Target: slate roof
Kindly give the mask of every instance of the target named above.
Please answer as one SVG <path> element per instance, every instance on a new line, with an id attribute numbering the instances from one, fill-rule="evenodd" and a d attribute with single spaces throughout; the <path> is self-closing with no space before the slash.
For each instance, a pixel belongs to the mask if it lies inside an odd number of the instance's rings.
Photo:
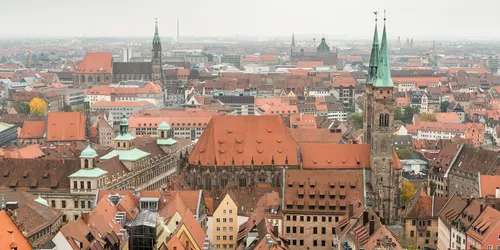
<path id="1" fill-rule="evenodd" d="M 114 62 L 113 65 L 113 75 L 122 74 L 144 74 L 148 75 L 151 74 L 152 64 L 151 62 Z"/>

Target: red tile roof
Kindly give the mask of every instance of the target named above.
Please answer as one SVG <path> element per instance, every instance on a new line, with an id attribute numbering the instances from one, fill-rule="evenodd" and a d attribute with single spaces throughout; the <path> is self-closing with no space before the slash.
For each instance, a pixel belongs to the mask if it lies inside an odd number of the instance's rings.
<path id="1" fill-rule="evenodd" d="M 312 68 L 324 66 L 323 61 L 298 61 L 296 65 L 296 68 Z"/>
<path id="2" fill-rule="evenodd" d="M 216 116 L 211 120 L 189 156 L 189 164 L 196 165 L 200 162 L 203 166 L 232 166 L 234 161 L 234 166 L 247 166 L 252 165 L 252 160 L 255 165 L 274 165 L 285 165 L 287 160 L 289 165 L 298 165 L 297 150 L 298 145 L 289 132 L 280 116 Z"/>
<path id="3" fill-rule="evenodd" d="M 489 206 L 487 206 L 481 213 L 478 218 L 474 221 L 467 231 L 467 235 L 470 236 L 482 244 L 492 236 L 495 241 L 499 240 L 497 235 L 492 235 L 493 232 L 497 232 L 497 228 L 500 224 L 500 211 L 497 210 Z M 484 245 L 483 248 L 484 250 Z"/>
<path id="4" fill-rule="evenodd" d="M 0 228 L 0 250 L 8 250 L 12 249 L 12 246 L 16 246 L 20 250 L 31 250 L 32 248 L 30 244 L 21 231 L 17 227 L 6 212 L 7 211 L 0 211 L 0 225 L 2 225 Z M 13 242 L 14 239 L 14 244 Z"/>
<path id="5" fill-rule="evenodd" d="M 335 87 L 354 87 L 356 84 L 356 80 L 351 76 L 340 76 L 336 78 L 335 79 L 333 85 Z"/>
<path id="6" fill-rule="evenodd" d="M 303 169 L 343 169 L 350 168 L 358 169 L 370 167 L 370 144 L 343 144 L 321 143 L 302 143 L 300 147 L 302 158 Z"/>
<path id="7" fill-rule="evenodd" d="M 95 52 L 93 53 L 87 53 L 84 58 L 82 62 L 80 63 L 76 72 L 78 73 L 93 74 L 97 74 L 101 72 L 101 69 L 103 69 L 103 73 L 110 74 L 112 73 L 112 65 L 113 61 L 112 54 L 107 52 Z"/>
<path id="8" fill-rule="evenodd" d="M 84 115 L 78 112 L 52 112 L 48 114 L 47 142 L 60 141 L 85 141 L 85 119 Z"/>
<path id="9" fill-rule="evenodd" d="M 46 129 L 46 122 L 44 121 L 25 121 L 22 127 L 21 132 L 17 138 L 24 139 L 43 138 L 44 133 L 45 135 Z"/>
<path id="10" fill-rule="evenodd" d="M 188 232 L 191 235 L 195 242 L 191 242 L 198 246 L 198 249 L 202 249 L 204 245 L 204 241 L 207 236 L 199 224 L 194 217 L 193 213 L 189 210 L 187 210 L 178 226 L 175 232 L 175 237 L 181 239 L 184 233 Z M 184 228 L 186 231 L 183 230 Z M 186 237 L 189 238 L 191 237 Z"/>
<path id="11" fill-rule="evenodd" d="M 300 128 L 298 129 L 289 129 L 290 132 L 294 138 L 299 144 L 304 143 L 333 143 L 338 144 L 342 139 L 342 133 L 331 133 L 329 129 L 325 128 L 307 129 Z"/>
<path id="12" fill-rule="evenodd" d="M 492 175 L 494 176 L 488 175 L 481 175 L 480 178 L 481 198 L 486 198 L 487 196 L 492 197 L 496 197 L 497 189 L 500 188 L 500 175 Z"/>
<path id="13" fill-rule="evenodd" d="M 92 106 L 93 108 L 108 107 L 138 107 L 153 106 L 155 105 L 147 101 L 142 100 L 142 101 L 131 102 L 113 101 L 99 101 L 93 104 Z"/>

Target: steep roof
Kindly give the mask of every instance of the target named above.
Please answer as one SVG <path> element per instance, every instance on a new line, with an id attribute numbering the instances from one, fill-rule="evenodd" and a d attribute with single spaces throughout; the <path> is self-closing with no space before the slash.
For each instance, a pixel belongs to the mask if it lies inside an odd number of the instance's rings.
<path id="1" fill-rule="evenodd" d="M 497 230 L 497 228 L 500 223 L 500 211 L 497 210 L 489 206 L 487 206 L 481 213 L 477 219 L 473 222 L 471 227 L 468 229 L 467 234 L 471 236 L 476 240 L 484 244 L 486 240 L 489 239 L 490 235 Z M 495 239 L 493 240 L 497 240 L 496 235 L 494 235 Z"/>
<path id="2" fill-rule="evenodd" d="M 481 198 L 486 198 L 487 196 L 492 197 L 496 197 L 497 189 L 499 189 L 500 187 L 500 175 L 481 175 L 480 178 L 480 186 Z"/>
<path id="3" fill-rule="evenodd" d="M 199 249 L 203 248 L 204 244 L 204 241 L 207 236 L 199 224 L 194 217 L 193 213 L 189 210 L 187 210 L 178 226 L 175 233 L 176 237 L 180 238 L 181 237 L 183 232 L 186 232 L 183 229 L 185 228 L 193 238 Z"/>
<path id="4" fill-rule="evenodd" d="M 363 200 L 363 177 L 361 171 L 349 170 L 342 171 L 341 175 L 335 170 L 288 170 L 286 172 L 285 192 L 284 196 L 285 202 L 285 211 L 298 211 L 302 213 L 305 210 L 313 211 L 320 210 L 319 206 L 324 206 L 325 211 L 333 211 L 338 212 L 343 211 L 347 211 L 348 204 L 356 204 L 357 207 Z M 300 210 L 298 206 L 305 206 Z"/>
<path id="5" fill-rule="evenodd" d="M 17 227 L 6 212 L 2 210 L 0 213 L 0 225 L 2 225 L 0 229 L 0 249 L 4 250 L 12 249 L 12 246 L 16 246 L 20 250 L 22 249 L 31 250 L 32 248 L 30 244 L 21 231 Z M 13 238 L 14 240 L 14 244 L 12 244 Z"/>
<path id="6" fill-rule="evenodd" d="M 289 130 L 291 134 L 298 143 L 339 143 L 342 139 L 342 133 L 331 133 L 330 129 L 324 128 L 308 129 L 302 128 L 298 128 L 296 129 L 291 129 Z"/>
<path id="7" fill-rule="evenodd" d="M 467 202 L 459 196 L 455 194 L 449 199 L 443 208 L 439 216 L 439 217 L 447 226 L 449 228 L 454 220 L 460 215 L 463 209 L 467 206 Z"/>
<path id="8" fill-rule="evenodd" d="M 85 141 L 85 119 L 84 115 L 78 112 L 50 112 L 48 115 L 47 140 L 48 142 L 57 141 Z"/>
<path id="9" fill-rule="evenodd" d="M 377 87 L 394 87 L 391 76 L 389 58 L 388 48 L 388 44 L 386 30 L 385 19 L 384 22 L 384 26 L 381 45 L 380 47 L 379 58 L 379 63 L 377 69 L 377 77 L 373 84 Z"/>
<path id="10" fill-rule="evenodd" d="M 368 75 L 367 84 L 373 84 L 376 79 L 377 75 L 377 69 L 379 62 L 379 52 L 378 31 L 378 26 L 376 22 L 375 27 L 374 35 L 373 39 L 371 52 L 369 66 L 369 71 Z"/>
<path id="11" fill-rule="evenodd" d="M 78 73 L 93 74 L 97 74 L 101 72 L 101 68 L 103 71 L 103 73 L 110 74 L 112 73 L 112 63 L 113 61 L 112 54 L 108 52 L 88 52 L 85 56 L 82 62 L 80 63 L 76 72 Z"/>
<path id="12" fill-rule="evenodd" d="M 358 169 L 370 167 L 370 144 L 343 144 L 321 143 L 303 143 L 299 145 L 302 157 L 302 164 L 304 169 L 338 169 L 351 168 Z"/>
<path id="13" fill-rule="evenodd" d="M 46 122 L 44 121 L 25 121 L 23 124 L 21 131 L 18 137 L 18 138 L 22 139 L 43 138 L 44 135 L 46 131 Z"/>
<path id="14" fill-rule="evenodd" d="M 451 165 L 453 160 L 461 148 L 461 145 L 448 142 L 450 143 L 446 143 L 444 147 L 443 147 L 434 161 L 432 166 L 431 167 L 431 171 L 432 169 L 433 173 L 442 176 L 446 173 L 448 169 Z"/>
<path id="15" fill-rule="evenodd" d="M 229 166 L 233 165 L 233 160 L 235 166 L 247 166 L 252 165 L 252 160 L 255 165 L 274 165 L 286 165 L 298 165 L 297 149 L 298 145 L 289 132 L 280 116 L 215 116 L 211 120 L 189 156 L 189 164 L 196 165 L 200 162 L 204 166 L 213 166 L 215 163 L 218 166 Z"/>

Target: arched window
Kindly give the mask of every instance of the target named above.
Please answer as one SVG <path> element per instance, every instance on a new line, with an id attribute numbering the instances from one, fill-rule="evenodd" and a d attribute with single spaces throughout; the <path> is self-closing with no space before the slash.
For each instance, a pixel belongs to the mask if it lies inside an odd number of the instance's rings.
<path id="1" fill-rule="evenodd" d="M 198 187 L 198 177 L 195 175 L 193 178 L 193 187 L 196 188 Z"/>
<path id="2" fill-rule="evenodd" d="M 164 131 L 161 131 L 161 138 L 165 138 L 164 135 Z"/>
<path id="3" fill-rule="evenodd" d="M 88 159 L 85 159 L 84 162 L 84 168 L 89 168 L 89 164 Z"/>
<path id="4" fill-rule="evenodd" d="M 240 175 L 239 179 L 238 183 L 239 181 L 239 187 L 246 187 L 247 185 L 247 180 L 245 175 Z"/>
<path id="5" fill-rule="evenodd" d="M 379 126 L 382 127 L 388 127 L 389 125 L 389 114 L 380 114 L 379 119 Z"/>
<path id="6" fill-rule="evenodd" d="M 117 145 L 118 148 L 120 148 L 120 142 L 118 142 Z"/>
<path id="7" fill-rule="evenodd" d="M 266 181 L 266 177 L 264 173 L 261 173 L 259 176 L 259 182 L 261 183 L 265 183 Z"/>
<path id="8" fill-rule="evenodd" d="M 211 190 L 212 185 L 211 184 L 211 176 L 208 174 L 206 174 L 205 177 L 205 184 L 204 188 L 208 190 Z"/>
<path id="9" fill-rule="evenodd" d="M 223 175 L 220 180 L 220 186 L 221 188 L 225 188 L 227 186 L 228 182 L 228 177 L 225 175 Z"/>

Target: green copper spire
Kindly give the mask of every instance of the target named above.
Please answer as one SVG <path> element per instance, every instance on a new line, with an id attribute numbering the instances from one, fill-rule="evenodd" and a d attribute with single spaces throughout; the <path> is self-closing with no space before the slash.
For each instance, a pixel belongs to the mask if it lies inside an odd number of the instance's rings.
<path id="1" fill-rule="evenodd" d="M 153 42 L 157 42 L 160 43 L 160 38 L 158 28 L 158 22 L 156 17 L 155 19 L 155 32 L 153 40 Z"/>
<path id="2" fill-rule="evenodd" d="M 386 31 L 386 26 L 385 22 L 386 18 L 384 16 L 384 26 L 381 45 L 380 47 L 379 58 L 379 62 L 377 70 L 377 78 L 374 83 L 375 88 L 376 87 L 394 87 L 391 76 L 390 69 L 387 38 Z"/>
<path id="3" fill-rule="evenodd" d="M 377 20 L 377 16 L 378 12 L 373 12 L 376 16 L 375 21 L 375 29 L 370 59 L 369 66 L 369 70 L 368 75 L 367 84 L 372 85 L 375 81 L 377 76 L 377 72 L 379 57 L 379 46 L 378 35 Z"/>

